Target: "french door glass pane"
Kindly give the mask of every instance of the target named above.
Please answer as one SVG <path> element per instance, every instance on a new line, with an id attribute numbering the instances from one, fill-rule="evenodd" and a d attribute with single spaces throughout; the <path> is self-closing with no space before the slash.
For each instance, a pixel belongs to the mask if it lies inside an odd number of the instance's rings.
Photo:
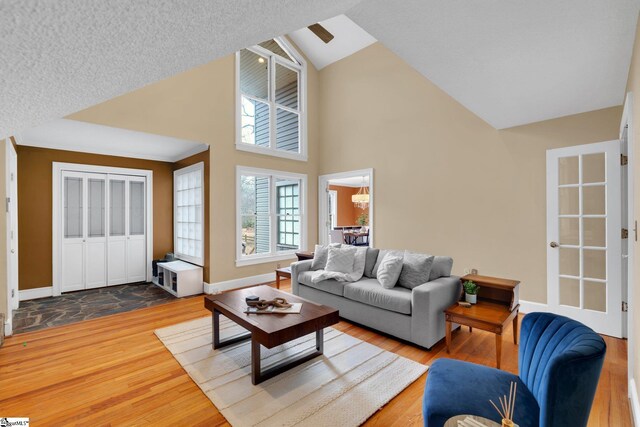
<path id="1" fill-rule="evenodd" d="M 130 184 L 130 235 L 144 235 L 145 231 L 145 199 L 144 182 L 138 182 L 132 181 Z"/>
<path id="2" fill-rule="evenodd" d="M 587 278 L 602 279 L 602 280 L 606 279 L 606 250 L 595 250 L 583 249 L 583 263 L 584 277 Z"/>
<path id="3" fill-rule="evenodd" d="M 560 247 L 559 250 L 559 270 L 560 274 L 564 275 L 573 276 L 580 276 L 580 249 Z"/>
<path id="4" fill-rule="evenodd" d="M 240 89 L 242 93 L 255 97 L 267 100 L 269 91 L 269 70 L 268 72 L 269 59 L 246 49 L 240 51 Z"/>
<path id="5" fill-rule="evenodd" d="M 576 307 L 580 307 L 580 281 L 576 279 L 564 278 L 559 279 L 560 304 L 565 305 Z"/>
<path id="6" fill-rule="evenodd" d="M 559 243 L 563 245 L 579 245 L 579 218 L 559 218 Z"/>
<path id="7" fill-rule="evenodd" d="M 559 213 L 562 215 L 575 215 L 579 214 L 579 187 L 563 187 L 558 189 L 559 195 Z"/>
<path id="8" fill-rule="evenodd" d="M 606 283 L 585 280 L 583 284 L 584 288 L 584 308 L 602 312 L 606 312 Z"/>
<path id="9" fill-rule="evenodd" d="M 65 177 L 64 180 L 64 191 L 65 195 L 64 206 L 64 232 L 66 238 L 83 238 L 83 178 Z"/>
<path id="10" fill-rule="evenodd" d="M 276 114 L 276 148 L 282 150 L 295 152 L 299 152 L 299 114 L 278 108 Z"/>
<path id="11" fill-rule="evenodd" d="M 105 217 L 105 179 L 96 179 L 90 178 L 88 181 L 88 231 L 89 237 L 104 237 L 105 235 L 106 222 Z"/>
<path id="12" fill-rule="evenodd" d="M 606 201 L 605 192 L 605 185 L 599 185 L 597 186 L 587 186 L 583 187 L 583 214 L 588 215 L 602 215 L 606 214 L 606 210 L 605 205 Z"/>
<path id="13" fill-rule="evenodd" d="M 110 217 L 109 221 L 110 227 L 110 236 L 125 236 L 125 180 L 109 180 L 110 190 Z"/>
<path id="14" fill-rule="evenodd" d="M 583 218 L 583 237 L 585 246 L 596 247 L 606 247 L 606 218 Z"/>
<path id="15" fill-rule="evenodd" d="M 558 159 L 558 182 L 560 185 L 573 184 L 578 184 L 579 176 L 579 160 L 577 155 L 572 157 L 566 157 Z"/>
<path id="16" fill-rule="evenodd" d="M 583 183 L 599 183 L 605 181 L 605 153 L 594 153 L 596 154 L 582 155 L 582 169 Z"/>

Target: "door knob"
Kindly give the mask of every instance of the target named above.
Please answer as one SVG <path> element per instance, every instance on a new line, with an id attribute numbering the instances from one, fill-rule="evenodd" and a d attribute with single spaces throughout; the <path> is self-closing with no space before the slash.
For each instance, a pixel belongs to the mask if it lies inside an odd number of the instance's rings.
<path id="1" fill-rule="evenodd" d="M 555 248 L 559 247 L 558 243 L 557 243 L 553 241 L 550 243 L 550 247 L 553 248 Z"/>
<path id="2" fill-rule="evenodd" d="M 11 253 L 15 253 L 15 249 L 11 249 Z"/>

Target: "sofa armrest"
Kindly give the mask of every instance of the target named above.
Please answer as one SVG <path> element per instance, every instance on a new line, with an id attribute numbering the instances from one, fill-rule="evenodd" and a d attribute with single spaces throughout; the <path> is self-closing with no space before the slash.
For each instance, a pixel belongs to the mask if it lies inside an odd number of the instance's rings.
<path id="1" fill-rule="evenodd" d="M 298 291 L 299 283 L 297 279 L 299 274 L 305 271 L 310 271 L 313 260 L 305 260 L 301 261 L 295 262 L 291 264 L 291 290 L 294 295 L 298 295 L 299 293 Z"/>
<path id="2" fill-rule="evenodd" d="M 428 348 L 432 346 L 444 337 L 445 333 L 445 321 L 444 310 L 459 300 L 461 293 L 461 287 L 460 278 L 456 276 L 449 276 L 436 279 L 414 288 L 412 292 L 412 340 Z"/>

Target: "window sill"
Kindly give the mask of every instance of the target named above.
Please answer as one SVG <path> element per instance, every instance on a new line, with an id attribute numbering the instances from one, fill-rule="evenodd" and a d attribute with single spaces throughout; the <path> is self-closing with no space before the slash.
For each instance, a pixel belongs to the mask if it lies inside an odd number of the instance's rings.
<path id="1" fill-rule="evenodd" d="M 251 152 L 270 156 L 283 158 L 306 162 L 308 158 L 306 154 L 300 153 L 289 152 L 282 150 L 277 150 L 249 144 L 243 143 L 236 143 L 236 150 Z"/>
<path id="2" fill-rule="evenodd" d="M 257 255 L 239 259 L 236 260 L 236 267 L 240 267 L 245 266 L 259 264 L 285 260 L 296 258 L 295 250 L 291 251 L 288 251 L 278 255 L 273 255 L 259 256 Z"/>

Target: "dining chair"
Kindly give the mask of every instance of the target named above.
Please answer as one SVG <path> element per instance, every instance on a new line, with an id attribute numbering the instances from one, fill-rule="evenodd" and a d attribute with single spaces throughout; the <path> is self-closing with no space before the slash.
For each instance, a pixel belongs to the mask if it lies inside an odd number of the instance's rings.
<path id="1" fill-rule="evenodd" d="M 340 230 L 331 230 L 329 235 L 330 241 L 330 243 L 345 243 L 344 240 L 343 230 L 339 229 Z"/>

